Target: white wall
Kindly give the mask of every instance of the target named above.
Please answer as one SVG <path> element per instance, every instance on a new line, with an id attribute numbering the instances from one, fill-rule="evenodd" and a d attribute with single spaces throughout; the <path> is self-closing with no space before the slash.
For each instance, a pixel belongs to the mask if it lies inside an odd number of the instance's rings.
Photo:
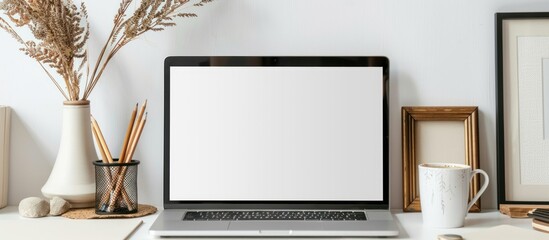
<path id="1" fill-rule="evenodd" d="M 137 101 L 149 100 L 148 121 L 135 157 L 140 160 L 139 193 L 140 201 L 162 207 L 163 76 L 163 59 L 170 55 L 385 55 L 391 60 L 390 95 L 390 130 L 391 208 L 402 208 L 400 107 L 406 105 L 478 105 L 480 110 L 480 164 L 492 178 L 491 186 L 482 199 L 484 208 L 496 208 L 495 84 L 494 67 L 494 13 L 506 11 L 549 11 L 548 1 L 536 0 L 347 0 L 330 1 L 324 0 L 218 0 L 199 10 L 199 18 L 180 20 L 178 27 L 159 33 L 149 33 L 125 47 L 110 65 L 91 97 L 93 114 L 100 123 L 113 152 L 118 153 L 131 109 Z M 40 190 L 53 166 L 60 137 L 62 98 L 35 62 L 17 50 L 16 42 L 3 32 L 0 35 L 0 104 L 10 105 L 13 109 L 11 147 L 9 204 L 16 205 L 22 198 L 41 195 Z M 92 31 L 90 50 L 96 53 L 112 26 L 112 18 L 118 6 L 116 1 L 87 1 Z"/>

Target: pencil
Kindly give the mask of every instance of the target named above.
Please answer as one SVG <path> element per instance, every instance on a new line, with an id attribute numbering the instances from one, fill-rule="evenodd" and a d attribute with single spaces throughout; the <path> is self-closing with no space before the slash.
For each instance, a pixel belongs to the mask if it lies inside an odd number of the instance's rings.
<path id="1" fill-rule="evenodd" d="M 96 141 L 97 146 L 99 149 L 102 156 L 102 162 L 104 163 L 108 163 L 107 157 L 102 145 L 100 141 L 97 133 L 95 128 L 93 124 L 91 124 L 91 129 L 94 136 L 94 138 Z"/>
<path id="2" fill-rule="evenodd" d="M 108 163 L 112 163 L 113 161 L 112 156 L 106 143 L 104 139 L 104 137 L 96 120 L 95 120 L 92 115 L 91 120 L 93 128 L 95 128 L 96 134 L 97 134 L 101 145 L 104 151 L 107 158 Z"/>
<path id="3" fill-rule="evenodd" d="M 147 102 L 149 102 L 146 100 L 143 106 L 142 106 L 138 116 L 137 119 L 133 125 L 131 135 L 130 133 L 129 143 L 128 145 L 125 153 L 126 155 L 124 159 L 120 159 L 120 161 L 127 159 L 127 155 L 130 149 L 131 145 L 131 143 L 135 141 L 137 130 L 139 123 L 142 121 L 143 115 L 147 106 Z"/>
<path id="4" fill-rule="evenodd" d="M 119 157 L 119 161 L 124 160 L 125 158 L 127 147 L 130 139 L 136 116 L 138 107 L 138 104 L 136 104 L 134 109 L 132 112 L 124 140 L 121 150 L 120 156 Z"/>
<path id="5" fill-rule="evenodd" d="M 108 207 L 108 211 L 112 211 L 113 208 L 116 201 L 120 194 L 121 190 L 123 190 L 123 182 L 127 169 L 126 165 L 125 167 L 124 165 L 119 173 L 116 180 L 114 190 L 114 196 L 112 197 Z M 145 116 L 136 128 L 136 133 L 130 146 L 129 150 L 126 155 L 126 160 L 125 158 L 124 163 L 127 163 L 131 161 L 135 149 L 140 137 L 146 121 L 147 116 Z"/>
<path id="6" fill-rule="evenodd" d="M 102 196 L 100 201 L 101 203 L 100 205 L 107 201 L 110 195 L 110 194 L 114 189 L 114 187 L 112 183 L 112 177 L 110 172 L 107 168 L 103 167 L 100 167 L 103 169 L 103 173 L 107 179 L 107 186 L 109 190 L 104 192 L 103 196 Z M 93 124 L 91 124 L 92 131 L 101 154 L 103 159 L 102 162 L 104 163 L 108 163 L 107 157 L 99 139 L 99 137 Z"/>
<path id="7" fill-rule="evenodd" d="M 132 158 L 136 147 L 139 140 L 145 124 L 146 122 L 147 116 L 144 117 L 137 127 L 136 136 L 135 135 L 132 143 L 131 143 L 129 151 L 126 156 L 125 162 L 130 162 Z"/>

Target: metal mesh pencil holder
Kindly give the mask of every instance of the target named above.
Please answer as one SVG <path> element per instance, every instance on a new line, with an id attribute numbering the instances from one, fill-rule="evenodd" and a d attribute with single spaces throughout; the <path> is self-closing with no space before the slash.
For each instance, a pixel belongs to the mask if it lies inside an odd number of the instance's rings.
<path id="1" fill-rule="evenodd" d="M 101 161 L 92 162 L 95 166 L 96 191 L 95 198 L 95 210 L 96 214 L 125 214 L 136 213 L 138 210 L 138 195 L 137 182 L 138 164 L 141 163 L 137 160 L 133 160 L 127 163 L 122 163 L 117 160 L 119 159 L 114 159 L 113 163 L 104 163 Z"/>

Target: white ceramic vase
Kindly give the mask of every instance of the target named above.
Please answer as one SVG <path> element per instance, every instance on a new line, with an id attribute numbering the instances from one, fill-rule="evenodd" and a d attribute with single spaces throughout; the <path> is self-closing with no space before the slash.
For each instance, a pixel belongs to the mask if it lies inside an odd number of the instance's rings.
<path id="1" fill-rule="evenodd" d="M 54 166 L 47 181 L 41 190 L 44 196 L 50 198 L 54 196 L 60 197 L 70 202 L 73 208 L 93 207 L 95 199 L 95 178 L 92 163 L 98 158 L 94 148 L 91 130 L 90 111 L 90 101 L 65 101 L 63 108 L 62 132 L 60 146 Z"/>

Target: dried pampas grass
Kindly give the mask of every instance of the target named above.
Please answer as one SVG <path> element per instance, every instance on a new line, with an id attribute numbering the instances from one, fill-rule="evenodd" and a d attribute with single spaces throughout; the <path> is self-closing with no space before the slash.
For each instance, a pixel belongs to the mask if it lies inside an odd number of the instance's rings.
<path id="1" fill-rule="evenodd" d="M 109 36 L 99 54 L 94 66 L 90 69 L 88 56 L 87 41 L 90 35 L 87 11 L 84 2 L 77 6 L 70 0 L 4 0 L 0 5 L 0 9 L 7 17 L 13 26 L 4 18 L 0 17 L 0 27 L 13 37 L 22 46 L 20 50 L 37 61 L 67 101 L 87 100 L 96 85 L 109 62 L 120 49 L 128 43 L 149 31 L 161 31 L 168 27 L 176 26 L 175 19 L 182 18 L 196 17 L 196 13 L 186 12 L 180 12 L 183 6 L 191 5 L 199 7 L 214 0 L 203 0 L 192 3 L 188 0 L 142 0 L 131 16 L 127 15 L 128 9 L 133 0 L 122 0 L 113 21 L 114 25 Z M 16 29 L 27 27 L 36 40 L 24 40 Z M 55 78 L 46 67 L 53 69 L 62 78 L 65 88 Z M 80 82 L 85 79 L 82 94 Z"/>

